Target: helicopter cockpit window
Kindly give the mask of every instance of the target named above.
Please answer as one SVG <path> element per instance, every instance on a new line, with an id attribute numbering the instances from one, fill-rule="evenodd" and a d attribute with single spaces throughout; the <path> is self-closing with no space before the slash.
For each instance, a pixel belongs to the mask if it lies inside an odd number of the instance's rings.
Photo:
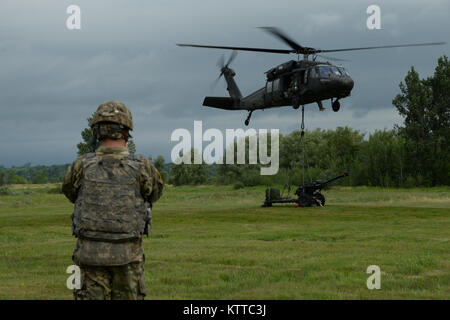
<path id="1" fill-rule="evenodd" d="M 330 67 L 330 68 L 332 71 L 332 73 L 338 76 L 341 76 L 342 74 L 340 70 L 338 69 L 340 68 L 334 67 Z"/>
<path id="2" fill-rule="evenodd" d="M 309 73 L 309 77 L 312 78 L 316 78 L 317 76 L 316 69 L 314 68 L 310 68 Z"/>
<path id="3" fill-rule="evenodd" d="M 268 81 L 267 83 L 267 87 L 266 90 L 268 93 L 272 92 L 272 81 Z"/>
<path id="4" fill-rule="evenodd" d="M 321 66 L 319 67 L 320 77 L 323 78 L 328 78 L 333 72 L 331 68 L 332 67 L 326 66 Z"/>
<path id="5" fill-rule="evenodd" d="M 340 76 L 345 76 L 343 75 L 349 76 L 348 72 L 343 68 L 342 67 L 328 66 L 320 66 L 319 69 L 319 73 L 321 78 L 327 78 L 331 76 L 331 75 Z"/>
<path id="6" fill-rule="evenodd" d="M 273 82 L 273 91 L 278 91 L 280 86 L 280 79 L 278 78 L 279 79 L 275 79 Z"/>

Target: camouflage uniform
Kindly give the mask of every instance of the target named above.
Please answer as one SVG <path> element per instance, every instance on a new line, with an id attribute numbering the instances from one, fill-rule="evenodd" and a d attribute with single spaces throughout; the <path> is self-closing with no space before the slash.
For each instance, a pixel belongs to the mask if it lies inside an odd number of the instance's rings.
<path id="1" fill-rule="evenodd" d="M 69 167 L 63 180 L 62 189 L 67 198 L 76 205 L 73 216 L 73 232 L 78 238 L 72 258 L 75 264 L 81 268 L 81 289 L 73 291 L 75 299 L 143 299 L 146 293 L 144 275 L 144 266 L 145 258 L 142 245 L 142 235 L 144 227 L 145 203 L 153 203 L 159 199 L 162 193 L 163 186 L 160 174 L 149 160 L 141 156 L 129 155 L 127 148 L 123 147 L 109 147 L 101 146 L 96 152 L 81 156 Z M 121 186 L 114 185 L 114 179 L 121 179 L 121 175 L 116 173 L 114 166 L 101 167 L 100 163 L 119 163 L 118 172 L 122 171 L 122 178 L 134 182 L 136 191 L 125 196 Z M 96 185 L 96 180 L 89 177 L 92 172 L 92 167 L 96 173 L 102 173 L 107 184 Z M 123 225 L 127 226 L 127 222 L 131 228 L 120 229 Z M 91 189 L 87 189 L 90 183 Z"/>

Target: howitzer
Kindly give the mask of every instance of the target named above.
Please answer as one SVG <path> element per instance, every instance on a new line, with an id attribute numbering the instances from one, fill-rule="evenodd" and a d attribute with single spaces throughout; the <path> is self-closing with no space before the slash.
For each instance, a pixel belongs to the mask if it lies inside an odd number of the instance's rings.
<path id="1" fill-rule="evenodd" d="M 325 205 L 325 197 L 320 191 L 324 188 L 330 183 L 341 178 L 348 176 L 349 174 L 346 172 L 333 178 L 323 182 L 321 181 L 306 182 L 299 186 L 295 192 L 298 197 L 297 199 L 284 198 L 280 196 L 280 190 L 278 189 L 270 188 L 266 190 L 266 198 L 263 207 L 272 206 L 273 203 L 295 203 L 300 207 L 323 206 Z"/>

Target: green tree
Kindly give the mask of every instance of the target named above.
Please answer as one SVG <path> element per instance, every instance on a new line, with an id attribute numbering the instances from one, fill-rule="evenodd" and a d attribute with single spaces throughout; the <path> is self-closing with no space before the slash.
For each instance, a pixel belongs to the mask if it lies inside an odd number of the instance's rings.
<path id="1" fill-rule="evenodd" d="M 130 138 L 127 143 L 129 152 L 131 154 L 135 154 L 136 152 L 136 146 L 133 139 L 131 138 Z"/>
<path id="2" fill-rule="evenodd" d="M 405 180 L 405 175 L 404 170 L 406 159 L 404 153 L 404 139 L 394 130 L 377 130 L 369 136 L 368 141 L 363 142 L 353 168 L 351 169 L 353 182 L 358 185 L 364 185 L 390 187 L 395 187 L 403 185 Z"/>
<path id="3" fill-rule="evenodd" d="M 163 181 L 167 181 L 168 175 L 168 173 L 166 169 L 165 160 L 163 156 L 161 155 L 160 155 L 153 161 L 152 162 L 156 168 L 160 173 L 163 180 Z M 150 160 L 152 160 L 151 157 Z"/>
<path id="4" fill-rule="evenodd" d="M 198 152 L 197 150 L 191 148 L 191 164 L 181 163 L 172 167 L 170 171 L 170 182 L 176 186 L 183 185 L 196 185 L 206 183 L 208 179 L 208 166 L 202 162 L 202 164 L 193 164 L 194 154 Z"/>
<path id="5" fill-rule="evenodd" d="M 43 184 L 48 182 L 48 175 L 46 171 L 42 170 L 43 171 L 38 171 L 33 178 L 32 181 L 33 184 Z"/>
<path id="6" fill-rule="evenodd" d="M 28 183 L 27 179 L 14 173 L 13 173 L 9 175 L 9 179 L 8 183 L 11 184 L 26 184 Z M 41 183 L 47 183 L 46 179 L 46 177 L 44 182 Z M 38 182 L 40 183 L 42 182 Z"/>
<path id="7" fill-rule="evenodd" d="M 259 163 L 259 144 L 256 140 L 259 138 L 252 136 L 253 142 L 257 142 L 256 148 L 250 148 L 250 137 L 246 136 L 245 138 L 240 137 L 234 140 L 233 143 L 227 146 L 223 153 L 223 164 L 217 166 L 216 183 L 225 185 L 232 184 L 239 182 L 246 186 L 251 186 L 263 184 L 263 179 L 261 177 L 259 164 L 249 164 L 250 158 L 250 153 L 255 154 L 257 162 Z M 238 164 L 238 150 L 241 145 L 245 153 L 244 164 Z M 233 164 L 227 164 L 227 153 L 231 151 L 233 147 L 233 158 L 232 160 Z M 269 133 L 267 139 L 268 142 L 267 146 L 269 156 L 271 146 Z"/>
<path id="8" fill-rule="evenodd" d="M 158 170 L 159 171 L 161 172 L 165 170 L 165 160 L 163 156 L 159 155 L 153 162 L 153 163 Z"/>
<path id="9" fill-rule="evenodd" d="M 90 123 L 94 114 L 91 117 L 87 118 L 88 126 L 88 127 L 82 130 L 81 135 L 83 141 L 77 144 L 77 145 L 78 153 L 77 151 L 78 156 L 80 156 L 87 153 L 94 152 L 93 146 L 92 145 L 93 135 L 93 131 L 90 127 Z M 97 142 L 96 147 L 96 149 L 99 145 L 99 142 Z"/>
<path id="10" fill-rule="evenodd" d="M 449 183 L 449 161 L 450 121 L 450 62 L 445 55 L 439 59 L 433 76 L 426 79 L 420 79 L 418 74 L 412 66 L 405 78 L 405 83 L 401 82 L 399 86 L 401 93 L 394 98 L 393 104 L 404 119 L 404 126 L 397 129 L 405 139 L 405 151 L 408 159 L 407 166 L 408 173 L 416 180 L 416 184 L 437 185 Z"/>
<path id="11" fill-rule="evenodd" d="M 359 151 L 360 146 L 364 138 L 364 134 L 360 134 L 358 130 L 354 130 L 347 127 L 339 127 L 335 130 L 327 130 L 324 137 L 325 137 L 327 145 L 327 153 L 325 158 L 329 163 L 330 167 L 340 171 L 349 170 L 353 163 Z"/>

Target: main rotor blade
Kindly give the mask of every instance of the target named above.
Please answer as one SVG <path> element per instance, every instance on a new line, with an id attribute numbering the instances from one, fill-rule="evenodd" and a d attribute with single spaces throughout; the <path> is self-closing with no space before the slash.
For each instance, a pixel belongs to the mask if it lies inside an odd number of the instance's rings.
<path id="1" fill-rule="evenodd" d="M 256 48 L 243 47 L 239 47 L 219 46 L 209 46 L 205 45 L 187 44 L 177 44 L 177 46 L 186 47 L 208 48 L 217 49 L 239 50 L 244 51 L 253 51 L 260 52 L 277 53 L 286 54 L 295 53 L 295 50 L 277 49 Z"/>
<path id="2" fill-rule="evenodd" d="M 222 54 L 219 59 L 217 63 L 217 65 L 221 70 L 225 65 L 225 61 L 224 54 Z"/>
<path id="3" fill-rule="evenodd" d="M 300 45 L 290 38 L 279 29 L 274 27 L 258 27 L 280 39 L 288 45 L 293 49 L 295 53 L 303 53 L 306 49 Z"/>
<path id="4" fill-rule="evenodd" d="M 396 45 L 376 46 L 371 47 L 351 48 L 340 49 L 324 50 L 318 50 L 314 51 L 317 53 L 324 52 L 336 52 L 347 51 L 362 50 L 373 49 L 388 48 L 405 47 L 422 46 L 443 45 L 447 43 L 445 42 L 434 42 L 432 43 L 426 43 L 408 44 Z"/>

